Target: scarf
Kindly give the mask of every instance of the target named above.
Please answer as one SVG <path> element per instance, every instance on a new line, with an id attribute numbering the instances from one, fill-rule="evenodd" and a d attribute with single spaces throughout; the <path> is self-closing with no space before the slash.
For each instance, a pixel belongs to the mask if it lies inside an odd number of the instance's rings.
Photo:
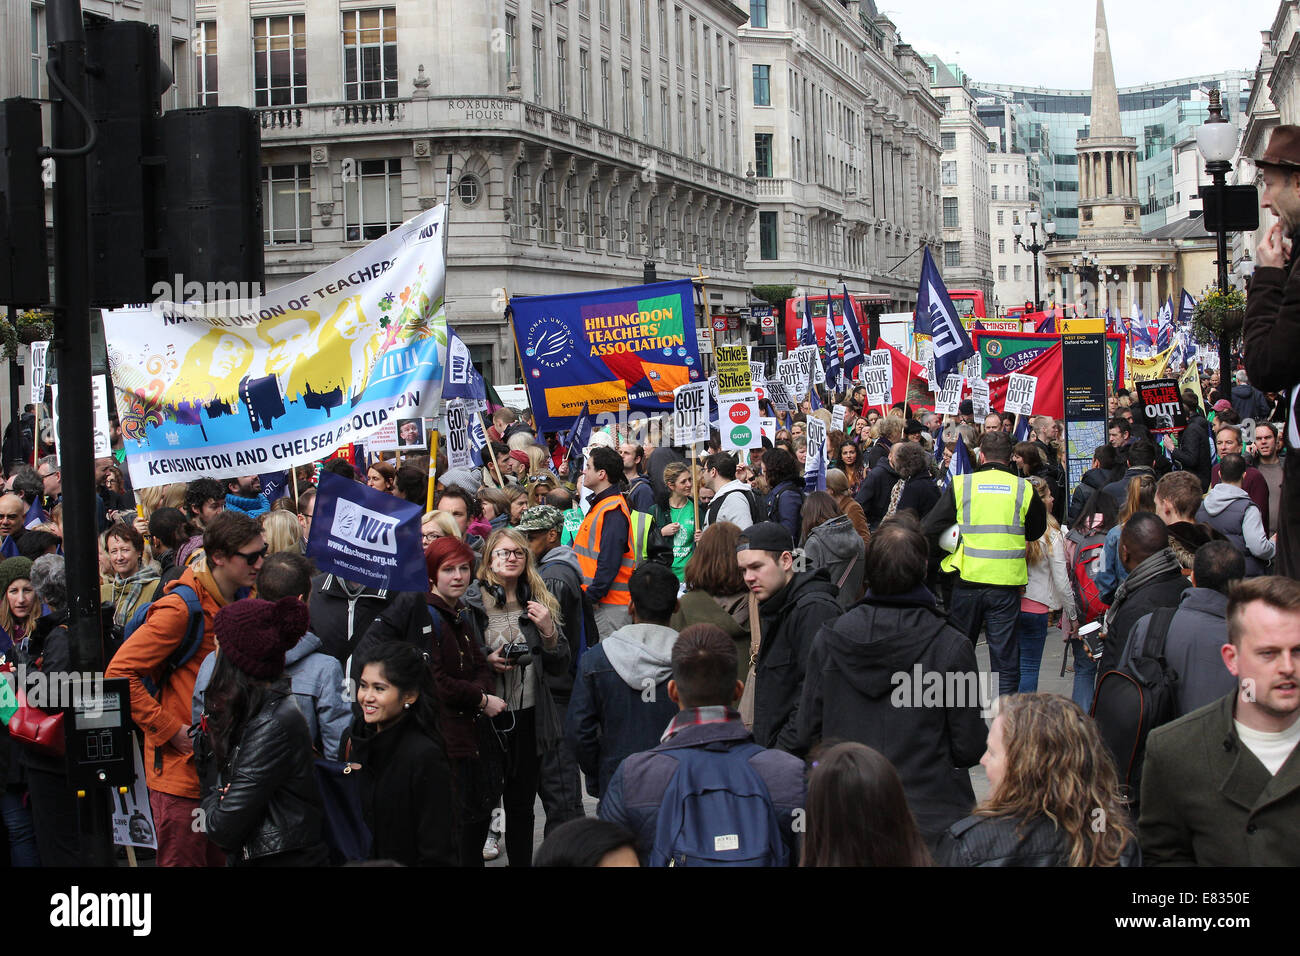
<path id="1" fill-rule="evenodd" d="M 1172 550 L 1168 546 L 1141 562 L 1120 585 L 1111 604 L 1104 617 L 1105 630 L 1109 633 L 1115 615 L 1122 602 L 1131 594 L 1156 578 L 1169 572 L 1181 574 L 1181 566 Z"/>
<path id="2" fill-rule="evenodd" d="M 124 627 L 139 604 L 145 585 L 157 582 L 160 576 L 158 569 L 152 563 L 141 566 L 133 575 L 125 578 L 116 575 L 111 583 L 112 602 L 114 606 L 113 623 L 116 627 Z"/>

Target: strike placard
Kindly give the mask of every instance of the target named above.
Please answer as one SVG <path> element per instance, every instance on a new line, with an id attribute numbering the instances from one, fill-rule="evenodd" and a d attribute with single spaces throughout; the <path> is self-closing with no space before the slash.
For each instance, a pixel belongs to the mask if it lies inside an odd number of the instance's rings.
<path id="1" fill-rule="evenodd" d="M 681 446 L 709 440 L 709 403 L 705 382 L 683 384 L 674 390 L 674 407 L 673 430 L 675 442 Z"/>
<path id="2" fill-rule="evenodd" d="M 448 458 L 448 468 L 471 468 L 473 464 L 470 446 L 469 425 L 464 399 L 456 399 L 446 402 L 444 406 L 446 421 L 444 436 Z"/>
<path id="3" fill-rule="evenodd" d="M 1186 413 L 1180 400 L 1178 382 L 1171 378 L 1164 378 L 1136 382 L 1140 406 L 1144 421 L 1150 431 L 1155 434 L 1176 434 L 1182 431 L 1187 425 Z"/>
<path id="4" fill-rule="evenodd" d="M 975 379 L 971 381 L 973 413 L 976 418 L 985 418 L 992 412 L 990 401 L 990 391 L 988 383 L 982 379 Z"/>
<path id="5" fill-rule="evenodd" d="M 1037 384 L 1037 377 L 1016 373 L 1012 373 L 1008 376 L 1006 401 L 1004 407 L 1004 414 L 1033 415 L 1034 400 Z"/>
<path id="6" fill-rule="evenodd" d="M 718 391 L 720 395 L 735 394 L 753 391 L 751 379 L 750 366 L 747 347 L 742 345 L 717 345 L 714 350 L 717 369 Z"/>
<path id="7" fill-rule="evenodd" d="M 866 400 L 868 405 L 889 405 L 893 386 L 893 373 L 891 353 L 885 349 L 871 351 L 868 357 L 868 361 L 861 367 L 866 389 Z"/>
<path id="8" fill-rule="evenodd" d="M 954 415 L 958 414 L 961 400 L 963 377 L 957 374 L 950 374 L 946 376 L 942 390 L 935 402 L 935 411 L 942 415 Z"/>
<path id="9" fill-rule="evenodd" d="M 757 397 L 752 391 L 744 394 L 720 396 L 718 423 L 723 449 L 728 451 L 762 447 L 762 437 L 759 425 L 759 411 Z"/>

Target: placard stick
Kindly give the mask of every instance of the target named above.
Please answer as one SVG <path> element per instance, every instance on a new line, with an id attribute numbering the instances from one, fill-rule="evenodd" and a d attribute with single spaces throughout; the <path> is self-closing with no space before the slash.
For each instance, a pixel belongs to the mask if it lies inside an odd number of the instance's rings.
<path id="1" fill-rule="evenodd" d="M 429 471 L 426 495 L 426 514 L 434 510 L 437 458 L 438 432 L 435 428 L 430 434 L 429 447 Z"/>
<path id="2" fill-rule="evenodd" d="M 699 530 L 698 477 L 697 443 L 693 442 L 691 446 L 692 466 L 692 493 L 694 513 L 694 525 L 696 530 Z"/>
<path id="3" fill-rule="evenodd" d="M 295 512 L 296 514 L 299 509 L 299 491 L 297 473 L 297 467 L 294 466 L 290 469 L 292 477 Z"/>

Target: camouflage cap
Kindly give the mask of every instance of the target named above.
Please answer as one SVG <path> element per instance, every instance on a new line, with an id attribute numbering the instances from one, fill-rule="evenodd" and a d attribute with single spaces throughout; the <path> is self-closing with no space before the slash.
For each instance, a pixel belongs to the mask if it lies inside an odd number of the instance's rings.
<path id="1" fill-rule="evenodd" d="M 544 531 L 561 528 L 564 522 L 563 513 L 552 505 L 538 505 L 525 511 L 520 521 L 516 526 L 516 530 L 526 533 Z"/>

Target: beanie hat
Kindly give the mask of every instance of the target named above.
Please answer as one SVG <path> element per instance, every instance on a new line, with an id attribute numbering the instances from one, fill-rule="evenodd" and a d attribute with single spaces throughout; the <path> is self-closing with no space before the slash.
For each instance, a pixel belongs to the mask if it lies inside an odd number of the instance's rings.
<path id="1" fill-rule="evenodd" d="M 14 556 L 0 562 L 0 597 L 5 593 L 13 582 L 17 580 L 30 578 L 32 561 L 26 557 Z"/>
<path id="2" fill-rule="evenodd" d="M 284 672 L 286 652 L 295 646 L 307 631 L 309 620 L 308 608 L 296 597 L 289 596 L 274 602 L 253 598 L 237 601 L 220 609 L 215 618 L 214 625 L 221 652 L 242 672 L 256 679 L 271 680 Z"/>

